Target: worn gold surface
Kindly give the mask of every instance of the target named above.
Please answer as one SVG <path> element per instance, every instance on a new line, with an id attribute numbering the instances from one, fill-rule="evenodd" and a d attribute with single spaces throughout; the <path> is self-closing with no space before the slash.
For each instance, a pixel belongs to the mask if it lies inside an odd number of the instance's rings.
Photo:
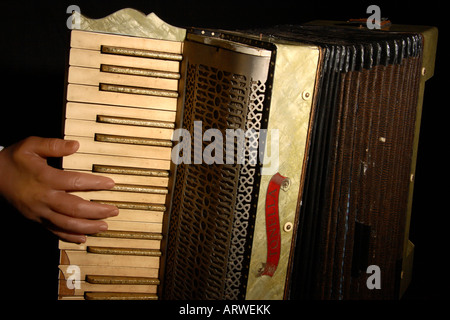
<path id="1" fill-rule="evenodd" d="M 101 115 L 97 115 L 97 122 L 103 123 L 116 124 L 126 125 L 139 126 L 150 127 L 167 128 L 171 129 L 175 128 L 175 124 L 171 122 L 159 121 L 140 119 L 120 117 Z"/>
<path id="2" fill-rule="evenodd" d="M 318 62 L 319 52 L 317 48 L 303 45 L 277 45 L 277 57 L 275 69 L 272 100 L 269 119 L 269 132 L 264 162 L 265 174 L 261 177 L 260 192 L 258 198 L 258 206 L 248 281 L 246 299 L 283 299 L 288 262 L 291 248 L 292 236 L 292 228 L 283 230 L 284 225 L 295 221 L 297 203 L 299 194 L 300 183 L 312 100 Z M 267 187 L 272 176 L 277 172 L 289 179 L 289 187 L 285 190 L 280 190 L 279 197 L 279 209 L 281 241 L 280 260 L 276 271 L 273 276 L 259 276 L 259 270 L 266 261 L 267 253 L 267 245 L 265 219 L 265 203 Z M 270 157 L 276 150 L 270 139 L 275 129 L 279 132 L 279 141 L 274 141 L 279 147 L 279 167 L 274 163 L 267 163 Z M 304 95 L 306 91 L 310 95 Z"/>
<path id="3" fill-rule="evenodd" d="M 125 167 L 117 166 L 101 165 L 93 164 L 93 172 L 100 173 L 116 174 L 135 175 L 143 176 L 162 177 L 169 177 L 169 172 L 165 170 L 149 169 L 143 168 Z"/>
<path id="4" fill-rule="evenodd" d="M 165 205 L 160 205 L 147 203 L 127 202 L 115 201 L 91 200 L 99 203 L 111 205 L 115 206 L 120 209 L 142 210 L 155 211 L 165 211 L 166 209 Z"/>
<path id="5" fill-rule="evenodd" d="M 86 275 L 86 282 L 93 284 L 115 284 L 138 285 L 159 285 L 160 283 L 159 279 L 155 278 L 137 277 L 115 276 L 92 275 Z"/>
<path id="6" fill-rule="evenodd" d="M 144 145 L 151 146 L 168 147 L 172 147 L 172 141 L 170 140 L 155 139 L 147 138 L 134 137 L 102 134 L 95 134 L 95 141 L 103 142 L 118 143 L 127 144 Z"/>
<path id="7" fill-rule="evenodd" d="M 156 187 L 150 186 L 137 185 L 121 184 L 115 184 L 115 186 L 111 189 L 110 190 L 114 191 L 135 192 L 142 193 L 163 194 L 167 194 L 168 192 L 167 188 Z"/>
<path id="8" fill-rule="evenodd" d="M 146 50 L 133 48 L 127 48 L 112 46 L 106 46 L 104 44 L 101 48 L 101 53 L 112 54 L 130 56 L 148 58 L 166 60 L 182 61 L 183 57 L 181 54 L 170 53 L 150 50 Z"/>
<path id="9" fill-rule="evenodd" d="M 128 248 L 101 247 L 89 246 L 87 248 L 87 252 L 90 253 L 100 254 L 115 255 L 124 255 L 145 256 L 161 256 L 161 250 L 151 249 Z"/>
<path id="10" fill-rule="evenodd" d="M 100 90 L 103 91 L 132 94 L 154 96 L 172 98 L 178 98 L 178 92 L 169 90 L 156 89 L 150 88 L 136 87 L 120 85 L 108 84 L 100 83 Z"/>
<path id="11" fill-rule="evenodd" d="M 107 231 L 101 232 L 94 234 L 93 234 L 89 236 L 108 238 L 118 238 L 131 239 L 152 240 L 161 240 L 162 238 L 162 234 L 158 233 L 145 232 L 127 231 L 109 230 Z"/>
<path id="12" fill-rule="evenodd" d="M 86 292 L 84 296 L 85 300 L 157 300 L 158 296 L 156 294 L 142 293 L 129 293 L 97 292 Z"/>
<path id="13" fill-rule="evenodd" d="M 167 128 L 171 129 L 175 128 L 175 124 L 171 122 L 159 121 L 140 119 L 111 116 L 101 115 L 97 115 L 97 122 L 104 123 L 115 124 L 128 125 L 139 126 L 150 127 Z"/>

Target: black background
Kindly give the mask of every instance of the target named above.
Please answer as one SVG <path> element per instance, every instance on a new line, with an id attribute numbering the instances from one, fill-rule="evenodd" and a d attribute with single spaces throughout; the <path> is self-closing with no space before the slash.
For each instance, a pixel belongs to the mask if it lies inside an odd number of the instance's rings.
<path id="1" fill-rule="evenodd" d="M 448 38 L 445 21 L 447 8 L 444 1 L 390 1 L 386 3 L 378 1 L 334 2 L 316 0 L 304 1 L 184 1 L 177 0 L 156 1 L 61 1 L 2 1 L 0 5 L 0 57 L 2 81 L 0 85 L 1 91 L 0 145 L 9 145 L 31 135 L 47 137 L 62 137 L 61 132 L 65 69 L 69 42 L 69 31 L 66 27 L 67 14 L 66 9 L 71 3 L 81 7 L 81 13 L 91 18 L 101 18 L 127 6 L 147 13 L 154 12 L 165 21 L 179 27 L 197 27 L 231 29 L 250 28 L 280 24 L 298 24 L 317 19 L 344 20 L 351 18 L 367 17 L 366 9 L 369 4 L 379 4 L 383 17 L 388 17 L 393 23 L 431 25 L 439 27 L 439 40 L 435 75 L 426 84 L 415 188 L 410 239 L 415 245 L 415 255 L 413 281 L 403 300 L 410 301 L 448 299 L 450 270 L 447 257 L 448 237 L 448 170 L 448 92 L 445 74 L 448 70 L 445 42 Z M 57 297 L 57 268 L 59 255 L 56 237 L 40 226 L 26 220 L 6 203 L 0 199 L 1 228 L 3 236 L 2 249 L 2 290 L 11 298 L 55 301 Z"/>

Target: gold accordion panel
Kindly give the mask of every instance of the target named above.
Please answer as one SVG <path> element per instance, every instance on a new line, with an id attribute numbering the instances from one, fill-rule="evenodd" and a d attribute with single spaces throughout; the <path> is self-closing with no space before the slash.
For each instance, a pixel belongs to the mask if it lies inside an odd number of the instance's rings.
<path id="1" fill-rule="evenodd" d="M 110 177 L 117 183 L 112 190 L 74 193 L 85 199 L 118 206 L 120 215 L 107 219 L 108 231 L 88 236 L 84 245 L 60 241 L 59 299 L 140 300 L 169 299 L 390 299 L 400 297 L 410 281 L 413 247 L 408 238 L 414 172 L 424 84 L 433 73 L 437 34 L 433 27 L 391 27 L 391 31 L 367 31 L 324 21 L 302 26 L 287 26 L 244 33 L 213 30 L 190 29 L 182 39 L 167 39 L 108 33 L 103 30 L 72 30 L 65 113 L 65 138 L 80 141 L 78 152 L 63 159 L 63 169 L 81 171 Z"/>

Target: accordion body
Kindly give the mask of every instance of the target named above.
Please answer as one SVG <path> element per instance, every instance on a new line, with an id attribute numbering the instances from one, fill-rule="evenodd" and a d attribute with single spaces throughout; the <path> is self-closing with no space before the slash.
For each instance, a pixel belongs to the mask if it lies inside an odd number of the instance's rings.
<path id="1" fill-rule="evenodd" d="M 388 31 L 361 30 L 338 22 L 318 21 L 301 26 L 287 26 L 242 32 L 191 28 L 172 38 L 112 33 L 102 29 L 72 30 L 64 133 L 66 138 L 80 141 L 79 152 L 63 159 L 63 168 L 110 176 L 117 184 L 112 190 L 75 193 L 85 199 L 117 205 L 120 212 L 118 217 L 108 218 L 109 231 L 88 236 L 85 244 L 61 243 L 59 299 L 396 299 L 402 295 L 410 281 L 414 246 L 408 239 L 416 154 L 425 81 L 433 74 L 437 35 L 435 27 L 394 26 Z M 164 25 L 164 33 L 170 33 L 172 26 Z M 124 10 L 115 14 L 136 14 Z"/>

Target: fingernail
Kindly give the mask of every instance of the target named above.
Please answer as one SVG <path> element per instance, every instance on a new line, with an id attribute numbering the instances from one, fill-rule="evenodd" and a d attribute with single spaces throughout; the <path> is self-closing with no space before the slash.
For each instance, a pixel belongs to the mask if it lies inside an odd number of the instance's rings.
<path id="1" fill-rule="evenodd" d="M 79 142 L 75 140 L 66 140 L 66 147 L 71 148 L 69 149 L 74 149 L 78 150 L 79 146 Z"/>
<path id="2" fill-rule="evenodd" d="M 115 208 L 111 210 L 111 212 L 110 216 L 115 216 L 119 215 L 119 210 L 116 206 Z"/>
<path id="3" fill-rule="evenodd" d="M 102 223 L 99 227 L 100 232 L 101 231 L 105 231 L 108 230 L 108 225 L 106 223 Z"/>
<path id="4" fill-rule="evenodd" d="M 105 187 L 106 189 L 110 189 L 114 187 L 115 185 L 115 184 L 114 180 L 107 178 L 109 179 L 105 181 Z"/>
<path id="5" fill-rule="evenodd" d="M 84 236 L 80 236 L 79 238 L 79 242 L 77 243 L 85 243 L 86 241 L 86 237 Z"/>

